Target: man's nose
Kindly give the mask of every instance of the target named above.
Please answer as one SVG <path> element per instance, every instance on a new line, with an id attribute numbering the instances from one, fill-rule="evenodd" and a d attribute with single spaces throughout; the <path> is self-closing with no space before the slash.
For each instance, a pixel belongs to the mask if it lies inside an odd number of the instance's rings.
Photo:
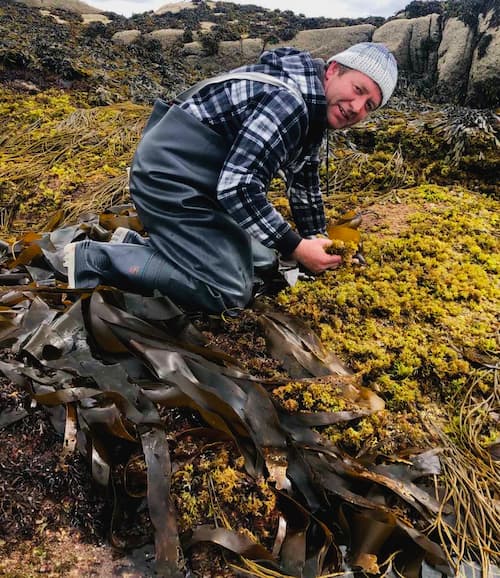
<path id="1" fill-rule="evenodd" d="M 361 111 L 363 111 L 365 106 L 364 99 L 361 95 L 351 101 L 351 107 L 350 107 L 353 114 L 353 115 L 357 116 L 359 115 Z"/>

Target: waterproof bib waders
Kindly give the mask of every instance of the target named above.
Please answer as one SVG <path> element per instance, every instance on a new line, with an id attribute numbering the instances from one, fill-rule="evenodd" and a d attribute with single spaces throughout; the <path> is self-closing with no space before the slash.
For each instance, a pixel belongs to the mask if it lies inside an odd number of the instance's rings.
<path id="1" fill-rule="evenodd" d="M 277 253 L 254 240 L 221 207 L 216 198 L 217 183 L 231 144 L 211 128 L 177 106 L 157 100 L 136 151 L 130 172 L 130 191 L 139 216 L 149 236 L 147 240 L 130 235 L 125 239 L 133 241 L 119 244 L 84 241 L 75 248 L 75 284 L 79 287 L 92 287 L 102 283 L 141 293 L 150 293 L 157 290 L 188 310 L 198 309 L 218 313 L 226 309 L 246 306 L 251 299 L 255 267 L 270 267 L 277 262 Z M 298 90 L 269 75 L 250 73 L 231 73 L 203 81 L 179 96 L 176 101 L 182 101 L 207 84 L 238 78 L 256 80 L 284 87 L 300 96 Z"/>

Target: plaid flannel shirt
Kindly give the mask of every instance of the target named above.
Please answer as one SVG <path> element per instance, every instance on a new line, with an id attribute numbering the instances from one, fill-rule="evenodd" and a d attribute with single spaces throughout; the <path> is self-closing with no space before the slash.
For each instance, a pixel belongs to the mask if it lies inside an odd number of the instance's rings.
<path id="1" fill-rule="evenodd" d="M 313 60 L 309 53 L 288 48 L 263 53 L 258 64 L 237 69 L 257 71 L 272 75 L 299 88 L 303 96 L 303 102 L 291 91 L 269 84 L 247 80 L 230 80 L 206 86 L 179 106 L 226 138 L 231 145 L 219 178 L 216 194 L 219 202 L 241 227 L 266 246 L 275 248 L 285 255 L 290 255 L 302 238 L 325 232 L 325 218 L 319 183 L 319 150 L 326 127 L 326 101 L 323 86 L 323 63 Z M 270 183 L 280 170 L 284 173 L 287 183 L 290 208 L 299 234 L 297 234 L 268 200 L 267 191 Z"/>

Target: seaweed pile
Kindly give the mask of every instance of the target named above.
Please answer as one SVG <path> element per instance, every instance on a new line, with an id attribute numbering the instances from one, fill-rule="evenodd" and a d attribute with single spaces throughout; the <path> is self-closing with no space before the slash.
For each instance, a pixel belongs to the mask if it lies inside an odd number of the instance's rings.
<path id="1" fill-rule="evenodd" d="M 54 9 L 48 14 L 36 8 L 31 8 L 13 0 L 5 0 L 0 8 L 0 29 L 2 36 L 0 43 L 0 79 L 3 85 L 13 87 L 19 92 L 34 93 L 55 88 L 68 92 L 80 92 L 86 95 L 86 100 L 96 106 L 127 101 L 152 103 L 155 97 L 167 93 L 170 87 L 180 87 L 192 74 L 191 70 L 186 72 L 183 59 L 173 58 L 169 51 L 164 51 L 159 43 L 154 41 L 137 41 L 128 46 L 115 43 L 111 38 L 113 31 L 101 23 L 84 24 L 81 16 L 70 10 Z M 120 22 L 127 27 L 127 19 L 110 14 Z"/>
<path id="2" fill-rule="evenodd" d="M 240 555 L 242 567 L 265 576 L 277 571 L 290 576 L 313 575 L 343 570 L 343 557 L 339 545 L 349 540 L 353 565 L 374 573 L 386 559 L 408 577 L 424 558 L 446 566 L 446 557 L 440 547 L 420 530 L 432 521 L 441 507 L 430 493 L 413 482 L 440 472 L 435 451 L 381 462 L 378 455 L 364 463 L 349 456 L 322 437 L 315 428 L 356 420 L 384 407 L 384 402 L 374 393 L 359 385 L 359 380 L 300 322 L 262 305 L 257 309 L 259 321 L 274 351 L 278 353 L 289 374 L 261 380 L 244 371 L 236 359 L 208 346 L 206 338 L 172 302 L 162 296 L 146 297 L 104 288 L 82 296 L 54 279 L 62 275 L 56 256 L 61 244 L 102 227 L 102 223 L 88 221 L 83 225 L 63 228 L 34 239 L 25 239 L 15 247 L 16 258 L 3 281 L 30 284 L 2 292 L 3 343 L 9 343 L 15 357 L 1 365 L 2 373 L 27 390 L 36 402 L 50 408 L 53 424 L 64 437 L 61 449 L 62 461 L 78 447 L 89 459 L 94 480 L 105 487 L 112 484 L 116 492 L 111 532 L 112 541 L 129 548 L 138 536 L 119 535 L 119 520 L 126 496 L 138 504 L 146 497 L 154 532 L 157 564 L 169 575 L 178 575 L 185 562 L 178 560 L 180 542 L 186 550 L 198 542 L 210 541 Z M 186 505 L 182 490 L 175 501 L 175 491 L 189 483 L 187 474 L 199 458 L 210 451 L 215 461 L 232 458 L 234 466 L 217 474 L 212 463 L 208 492 L 214 522 L 185 529 L 179 538 L 174 505 L 186 516 Z M 291 383 L 320 383 L 352 408 L 327 412 L 289 412 L 272 397 L 272 390 Z M 262 488 L 248 490 L 254 504 L 234 500 L 237 512 L 247 505 L 248 529 L 234 529 L 218 503 L 221 486 L 234 493 L 240 477 Z M 23 418 L 26 412 L 17 408 L 2 414 L 3 425 Z M 253 517 L 264 513 L 269 517 L 261 521 L 264 536 L 252 535 Z M 177 408 L 190 408 L 200 415 L 193 424 Z"/>
<path id="3" fill-rule="evenodd" d="M 226 317 L 221 330 L 213 320 L 189 317 L 163 295 L 145 297 L 104 287 L 89 291 L 67 290 L 59 255 L 63 244 L 87 237 L 104 241 L 115 227 L 126 225 L 141 229 L 132 206 L 118 206 L 100 215 L 88 215 L 78 224 L 26 236 L 4 250 L 1 342 L 11 353 L 1 364 L 0 371 L 49 413 L 52 423 L 61 436 L 61 464 L 78 450 L 87 458 L 95 483 L 112 490 L 113 512 L 109 528 L 111 544 L 125 551 L 154 538 L 158 572 L 172 577 L 192 571 L 191 554 L 201 542 L 222 546 L 227 570 L 261 576 L 320 576 L 352 569 L 377 575 L 392 570 L 404 576 L 419 576 L 423 561 L 443 571 L 464 558 L 450 546 L 456 528 L 450 490 L 445 500 L 440 500 L 442 484 L 439 454 L 447 448 L 436 432 L 419 441 L 419 447 L 393 442 L 392 451 L 367 445 L 355 457 L 337 428 L 345 432 L 383 414 L 386 404 L 380 395 L 364 386 L 362 371 L 353 372 L 321 342 L 309 326 L 261 297 L 242 318 Z M 252 318 L 269 352 L 259 354 L 279 361 L 246 369 L 228 347 L 216 347 L 230 325 L 243 324 Z M 10 404 L 0 415 L 3 428 L 27 416 L 27 408 Z M 494 510 L 488 516 L 480 543 L 486 551 L 494 538 L 487 531 L 496 525 Z M 301 283 L 281 293 L 281 300 L 299 292 L 316 287 L 318 283 Z M 482 480 L 487 479 L 491 493 L 496 481 L 487 466 Z M 491 407 L 499 400 L 497 391 L 490 394 Z M 239 334 L 240 348 L 250 347 Z"/>

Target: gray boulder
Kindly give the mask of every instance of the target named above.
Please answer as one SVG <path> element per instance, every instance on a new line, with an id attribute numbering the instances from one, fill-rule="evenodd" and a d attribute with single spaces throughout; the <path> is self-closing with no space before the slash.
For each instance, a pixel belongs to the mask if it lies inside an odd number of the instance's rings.
<path id="1" fill-rule="evenodd" d="M 414 19 L 409 47 L 409 56 L 412 70 L 417 73 L 433 76 L 437 65 L 437 48 L 439 45 L 441 37 L 440 18 L 438 14 L 431 14 L 426 16 Z"/>
<path id="2" fill-rule="evenodd" d="M 372 41 L 384 43 L 394 55 L 397 61 L 399 66 L 406 69 L 410 67 L 410 54 L 409 47 L 412 33 L 413 21 L 408 19 L 401 18 L 387 22 L 374 32 Z"/>
<path id="3" fill-rule="evenodd" d="M 492 9 L 484 15 L 480 15 L 478 29 L 478 39 L 473 53 L 469 76 L 469 80 L 467 92 L 467 101 L 476 106 L 480 105 L 485 106 L 498 106 L 499 101 L 500 73 L 500 38 L 498 20 L 495 19 L 494 9 Z"/>
<path id="4" fill-rule="evenodd" d="M 437 78 L 436 91 L 443 100 L 461 101 L 466 92 L 474 45 L 475 34 L 473 29 L 460 20 L 454 17 L 447 20 L 444 26 L 441 42 L 438 51 Z"/>
<path id="5" fill-rule="evenodd" d="M 249 38 L 239 41 L 221 41 L 218 46 L 218 52 L 214 55 L 207 55 L 205 49 L 200 41 L 196 41 L 184 44 L 182 51 L 182 55 L 188 62 L 202 66 L 205 75 L 215 74 L 246 64 L 254 62 L 258 59 L 263 49 L 263 41 L 260 39 Z"/>
<path id="6" fill-rule="evenodd" d="M 184 43 L 182 50 L 182 55 L 188 57 L 202 57 L 204 53 L 204 49 L 199 41 L 192 41 L 194 42 Z"/>
<path id="7" fill-rule="evenodd" d="M 290 41 L 280 43 L 276 46 L 292 46 L 304 50 L 308 50 L 315 57 L 327 59 L 333 55 L 345 49 L 351 45 L 361 42 L 367 42 L 371 41 L 376 26 L 369 24 L 342 27 L 334 27 L 322 29 L 316 29 L 299 31 L 295 37 Z"/>
<path id="8" fill-rule="evenodd" d="M 163 48 L 168 48 L 174 45 L 177 41 L 181 39 L 183 35 L 183 29 L 172 29 L 159 29 L 155 30 L 150 33 L 145 35 L 146 38 L 158 40 Z"/>
<path id="9" fill-rule="evenodd" d="M 35 8 L 50 9 L 50 8 L 67 10 L 75 12 L 79 14 L 94 14 L 103 12 L 103 11 L 79 0 L 15 0 L 26 5 Z"/>
<path id="10" fill-rule="evenodd" d="M 112 36 L 112 41 L 118 44 L 123 44 L 127 45 L 133 42 L 141 36 L 141 31 L 137 29 L 133 29 L 129 30 L 125 30 L 117 32 Z"/>
<path id="11" fill-rule="evenodd" d="M 438 13 L 412 19 L 400 18 L 390 21 L 384 24 L 373 33 L 373 42 L 381 42 L 387 45 L 396 58 L 400 67 L 410 72 L 433 77 L 436 69 L 437 57 L 437 49 L 441 35 Z"/>
<path id="12" fill-rule="evenodd" d="M 232 64 L 236 66 L 244 63 L 256 61 L 261 53 L 263 48 L 263 43 L 261 39 L 248 38 L 240 41 L 224 41 L 220 43 L 219 52 L 220 55 L 229 59 L 234 58 L 236 61 Z"/>

